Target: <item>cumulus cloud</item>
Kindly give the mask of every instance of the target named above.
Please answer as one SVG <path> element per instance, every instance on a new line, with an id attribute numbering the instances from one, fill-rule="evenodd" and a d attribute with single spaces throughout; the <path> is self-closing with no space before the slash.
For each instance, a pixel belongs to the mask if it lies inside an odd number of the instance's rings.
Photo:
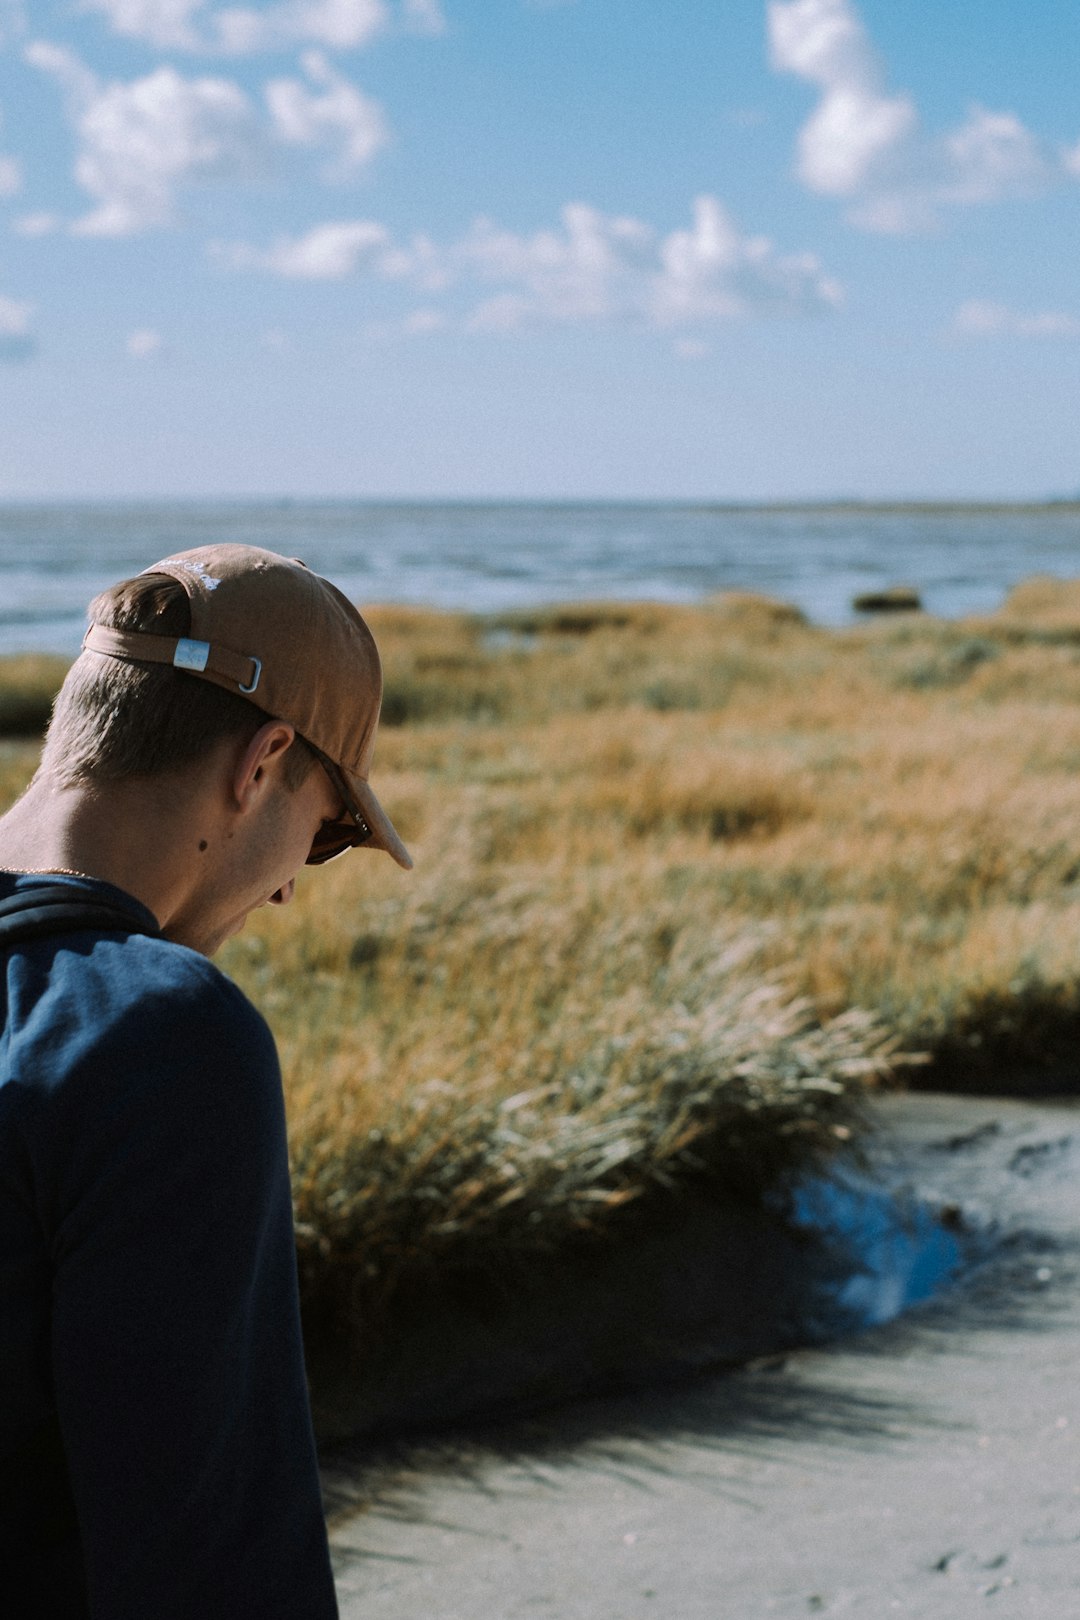
<path id="1" fill-rule="evenodd" d="M 346 178 L 367 163 L 389 137 L 381 108 L 336 71 L 321 52 L 309 51 L 301 57 L 307 80 L 279 78 L 266 85 L 266 114 L 261 113 L 235 81 L 220 77 L 186 78 L 169 65 L 131 82 L 103 82 L 68 48 L 37 40 L 26 47 L 26 59 L 57 82 L 65 94 L 78 142 L 74 173 L 79 185 L 94 199 L 95 207 L 71 227 L 76 234 L 121 237 L 172 223 L 178 194 L 185 187 L 244 178 L 264 167 L 277 147 L 288 146 L 329 152 L 326 178 Z M 0 159 L 0 196 L 5 183 Z"/>
<path id="2" fill-rule="evenodd" d="M 728 320 L 757 313 L 820 309 L 838 304 L 842 293 L 812 255 L 779 255 L 767 238 L 743 236 L 725 207 L 714 198 L 705 195 L 695 200 L 692 227 L 660 237 L 651 227 L 630 217 L 607 216 L 585 204 L 571 204 L 562 211 L 561 228 L 523 237 L 480 221 L 463 241 L 450 251 L 451 262 L 470 268 L 482 279 L 509 285 L 472 311 L 471 327 L 505 329 L 536 323 L 635 318 L 660 328 Z"/>
<path id="3" fill-rule="evenodd" d="M 14 363 L 28 360 L 36 350 L 36 342 L 32 332 L 33 304 L 0 295 L 0 362 Z"/>
<path id="4" fill-rule="evenodd" d="M 513 330 L 526 325 L 630 320 L 661 328 L 678 328 L 765 313 L 793 313 L 835 308 L 843 292 L 812 254 L 779 254 L 767 238 L 743 235 L 722 205 L 713 197 L 698 198 L 691 227 L 662 237 L 646 223 L 624 216 L 611 216 L 582 203 L 567 205 L 558 226 L 522 236 L 481 218 L 458 242 L 441 247 L 422 235 L 401 243 L 374 221 L 337 221 L 318 226 L 298 238 L 281 238 L 265 251 L 246 244 L 218 245 L 215 255 L 234 268 L 260 269 L 290 279 L 339 280 L 363 271 L 433 293 L 457 288 L 468 306 L 463 320 L 469 330 Z M 421 329 L 442 312 L 429 308 L 421 317 Z"/>
<path id="5" fill-rule="evenodd" d="M 126 342 L 126 351 L 130 357 L 141 360 L 146 360 L 154 357 L 162 351 L 163 341 L 161 334 L 156 329 L 142 328 L 131 331 Z"/>
<path id="6" fill-rule="evenodd" d="M 1080 339 L 1080 318 L 1061 311 L 1045 311 L 1026 313 L 1011 310 L 1004 304 L 987 300 L 970 300 L 960 306 L 954 316 L 951 329 L 954 335 L 966 338 L 981 338 L 1001 336 L 1054 339 Z"/>
<path id="7" fill-rule="evenodd" d="M 65 90 L 79 141 L 74 177 L 97 205 L 72 227 L 77 234 L 120 237 L 169 223 L 173 217 L 176 191 L 182 186 L 236 177 L 251 169 L 265 140 L 249 100 L 237 84 L 222 78 L 186 79 L 167 65 L 136 81 L 102 83 L 68 50 L 42 41 L 28 45 L 25 55 L 32 64 L 55 78 Z"/>
<path id="8" fill-rule="evenodd" d="M 307 51 L 300 60 L 312 88 L 297 79 L 272 79 L 264 91 L 276 133 L 285 144 L 304 147 L 328 147 L 335 157 L 328 174 L 343 178 L 367 164 L 389 137 L 380 105 L 369 99 L 334 70 L 321 52 Z"/>
<path id="9" fill-rule="evenodd" d="M 797 175 L 811 191 L 849 201 L 849 220 L 865 229 L 899 234 L 934 228 L 947 208 L 987 203 L 1030 195 L 1042 189 L 1069 161 L 1055 159 L 1014 114 L 973 106 L 961 126 L 938 136 L 923 131 L 915 104 L 909 94 L 887 92 L 884 69 L 852 0 L 769 0 L 767 17 L 773 66 L 803 78 L 819 89 L 819 101 L 798 135 Z"/>
<path id="10" fill-rule="evenodd" d="M 385 227 L 373 221 L 340 221 L 321 224 L 299 237 L 281 237 L 267 250 L 258 250 L 246 244 L 213 244 L 212 255 L 233 268 L 263 270 L 286 279 L 321 281 L 341 280 L 356 273 L 362 266 L 380 268 L 382 257 L 390 242 L 390 236 Z"/>
<path id="11" fill-rule="evenodd" d="M 205 0 L 82 0 L 80 10 L 102 16 L 113 33 L 162 48 L 240 55 L 314 44 L 333 51 L 362 48 L 395 25 L 413 34 L 435 36 L 445 33 L 447 25 L 440 0 L 398 0 L 396 13 L 387 0 L 277 0 L 277 4 L 212 6 Z M 16 0 L 0 0 L 0 40 L 4 6 Z"/>
<path id="12" fill-rule="evenodd" d="M 204 6 L 204 0 L 82 0 L 81 11 L 103 15 L 115 34 L 141 40 L 161 48 L 198 48 L 199 38 L 195 23 Z"/>
<path id="13" fill-rule="evenodd" d="M 473 272 L 481 281 L 511 284 L 515 290 L 501 293 L 474 312 L 473 325 L 517 326 L 530 319 L 575 321 L 609 317 L 633 296 L 633 287 L 647 279 L 654 246 L 654 234 L 646 225 L 627 217 L 609 216 L 578 202 L 562 209 L 562 229 L 546 229 L 527 237 L 498 228 L 485 219 L 476 222 L 464 240 L 450 250 L 450 263 Z"/>
<path id="14" fill-rule="evenodd" d="M 715 198 L 704 196 L 696 199 L 692 229 L 671 233 L 660 245 L 661 272 L 654 280 L 652 310 L 659 324 L 672 325 L 711 319 L 724 319 L 764 311 L 786 312 L 838 306 L 844 296 L 840 284 L 825 274 L 817 258 L 812 254 L 778 255 L 768 237 L 742 235 L 728 211 Z"/>
<path id="15" fill-rule="evenodd" d="M 767 11 L 773 65 L 810 81 L 820 89 L 821 100 L 799 135 L 799 174 L 810 189 L 831 195 L 849 196 L 862 185 L 914 129 L 918 117 L 909 96 L 885 94 L 883 70 L 857 14 L 847 0 L 772 0 Z"/>
<path id="16" fill-rule="evenodd" d="M 1014 114 L 993 112 L 975 105 L 962 126 L 944 138 L 944 150 L 947 162 L 940 193 L 943 200 L 961 203 L 991 202 L 1007 197 L 1025 195 L 1038 189 L 1048 176 L 1048 164 L 1039 141 Z"/>
<path id="17" fill-rule="evenodd" d="M 367 44 L 388 26 L 389 13 L 384 0 L 285 0 L 280 4 L 260 10 L 244 7 L 223 9 L 214 14 L 212 24 L 217 42 L 224 50 L 241 53 L 277 48 L 300 42 L 310 42 L 334 49 L 352 49 Z"/>

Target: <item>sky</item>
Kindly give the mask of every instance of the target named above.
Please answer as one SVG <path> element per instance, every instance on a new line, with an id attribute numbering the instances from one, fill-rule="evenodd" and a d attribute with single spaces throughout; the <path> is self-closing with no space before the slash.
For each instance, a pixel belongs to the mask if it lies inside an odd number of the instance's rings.
<path id="1" fill-rule="evenodd" d="M 347 497 L 406 499 L 1036 499 L 1080 492 L 1080 7 L 1066 0 L 527 0 L 0 0 L 0 498 Z"/>

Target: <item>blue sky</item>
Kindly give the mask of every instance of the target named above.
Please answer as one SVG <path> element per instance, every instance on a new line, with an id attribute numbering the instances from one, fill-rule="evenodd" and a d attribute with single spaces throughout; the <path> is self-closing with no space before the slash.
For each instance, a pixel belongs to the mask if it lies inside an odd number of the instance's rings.
<path id="1" fill-rule="evenodd" d="M 280 494 L 293 496 L 766 499 L 853 497 L 1027 498 L 1080 492 L 1080 8 L 1071 0 L 934 0 L 499 0 L 0 0 L 0 498 Z"/>

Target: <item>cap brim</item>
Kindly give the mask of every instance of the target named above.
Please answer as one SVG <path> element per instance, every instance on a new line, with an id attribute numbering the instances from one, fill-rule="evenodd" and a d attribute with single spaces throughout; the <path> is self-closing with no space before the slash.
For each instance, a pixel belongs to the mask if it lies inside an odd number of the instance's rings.
<path id="1" fill-rule="evenodd" d="M 413 867 L 413 860 L 383 809 L 368 781 L 343 771 L 347 784 L 372 832 L 372 837 L 359 847 L 380 849 L 390 854 L 397 864 L 407 870 Z"/>

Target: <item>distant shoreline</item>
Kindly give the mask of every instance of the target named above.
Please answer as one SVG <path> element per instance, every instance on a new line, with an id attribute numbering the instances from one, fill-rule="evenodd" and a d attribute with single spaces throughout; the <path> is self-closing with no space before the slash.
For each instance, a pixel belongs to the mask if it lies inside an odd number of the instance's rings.
<path id="1" fill-rule="evenodd" d="M 0 496 L 0 512 L 180 508 L 192 509 L 261 508 L 276 510 L 296 508 L 331 509 L 493 511 L 506 510 L 571 511 L 677 511 L 693 513 L 775 513 L 955 515 L 1034 514 L 1080 515 L 1080 495 L 1057 498 L 1003 500 L 948 498 L 891 499 L 831 498 L 748 501 L 682 497 L 547 497 L 356 495 L 325 496 L 281 495 L 146 495 L 104 496 Z"/>
<path id="2" fill-rule="evenodd" d="M 721 592 L 749 592 L 793 603 L 811 623 L 836 628 L 857 622 L 854 599 L 901 585 L 917 590 L 926 612 L 949 622 L 994 611 L 1022 578 L 1066 577 L 1078 572 L 1080 501 L 1052 500 L 1026 503 L 864 502 L 836 497 L 828 502 L 746 505 L 705 502 L 462 501 L 434 502 L 259 499 L 29 503 L 0 502 L 0 650 L 6 653 L 50 652 L 74 655 L 82 639 L 86 603 L 109 582 L 139 572 L 156 558 L 215 541 L 254 545 L 302 559 L 366 607 L 382 603 L 481 615 L 595 600 L 701 604 Z"/>

